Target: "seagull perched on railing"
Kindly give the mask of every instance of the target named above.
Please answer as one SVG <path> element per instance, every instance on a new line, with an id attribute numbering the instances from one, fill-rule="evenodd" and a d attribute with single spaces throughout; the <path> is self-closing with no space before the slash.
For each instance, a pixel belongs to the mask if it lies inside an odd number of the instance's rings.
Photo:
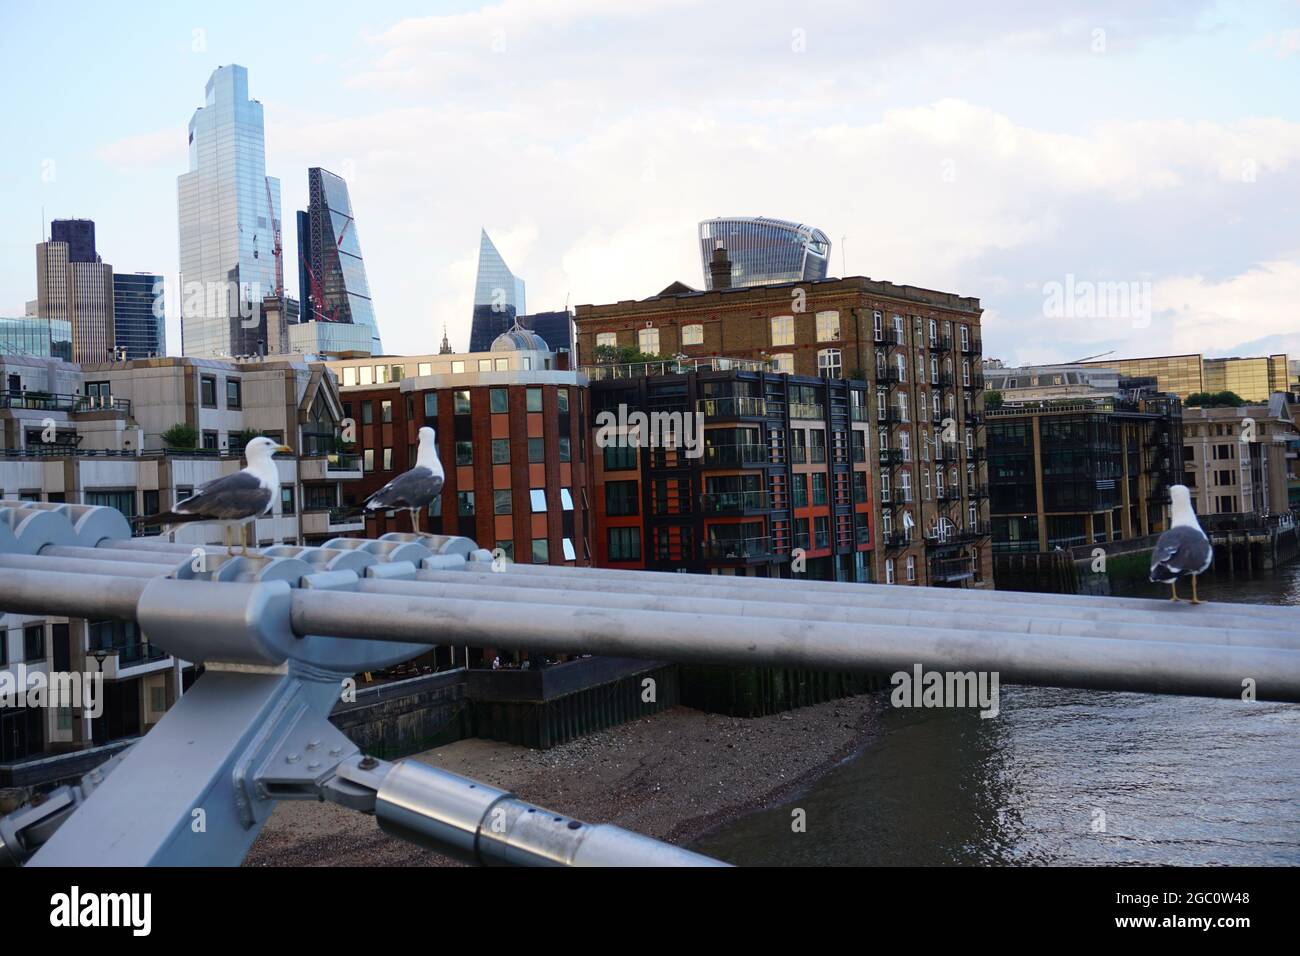
<path id="1" fill-rule="evenodd" d="M 1186 485 L 1171 485 L 1171 527 L 1158 538 L 1151 558 L 1150 581 L 1157 583 L 1170 583 L 1172 591 L 1171 601 L 1179 601 L 1176 586 L 1178 578 L 1192 576 L 1192 604 L 1201 604 L 1197 595 L 1197 576 L 1208 569 L 1213 559 L 1213 550 L 1208 538 L 1200 526 L 1190 502 L 1190 492 Z"/>
<path id="2" fill-rule="evenodd" d="M 172 510 L 143 518 L 140 523 L 171 525 L 200 522 L 219 523 L 225 527 L 225 544 L 230 552 L 230 531 L 232 527 L 264 514 L 270 510 L 279 492 L 279 473 L 272 456 L 278 453 L 291 453 L 292 449 L 267 437 L 256 437 L 248 443 L 244 451 L 249 465 L 238 472 L 217 478 L 202 485 L 195 494 L 177 503 Z"/>
<path id="3" fill-rule="evenodd" d="M 418 513 L 432 503 L 441 493 L 444 482 L 445 473 L 438 456 L 434 429 L 425 425 L 419 429 L 417 458 L 415 466 L 392 480 L 370 496 L 363 504 L 360 511 L 371 511 L 405 509 L 410 513 L 413 532 L 419 533 Z"/>

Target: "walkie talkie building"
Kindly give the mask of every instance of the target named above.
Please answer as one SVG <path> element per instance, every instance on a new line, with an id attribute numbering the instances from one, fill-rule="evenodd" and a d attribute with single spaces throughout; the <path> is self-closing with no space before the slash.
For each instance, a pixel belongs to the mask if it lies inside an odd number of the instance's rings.
<path id="1" fill-rule="evenodd" d="M 745 287 L 795 281 L 813 281 L 827 278 L 831 243 L 821 230 L 806 225 L 763 217 L 725 217 L 702 221 L 699 226 L 701 256 L 706 290 L 714 288 L 710 270 L 710 260 L 718 242 L 722 243 L 732 264 L 731 287 Z"/>

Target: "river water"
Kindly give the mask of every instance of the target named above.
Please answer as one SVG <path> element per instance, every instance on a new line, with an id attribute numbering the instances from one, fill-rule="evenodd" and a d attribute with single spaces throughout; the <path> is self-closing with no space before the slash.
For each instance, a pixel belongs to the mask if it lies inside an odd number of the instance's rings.
<path id="1" fill-rule="evenodd" d="M 1000 716 L 982 720 L 974 710 L 880 708 L 879 730 L 863 749 L 786 803 L 750 814 L 705 835 L 691 848 L 732 863 L 746 865 L 1144 864 L 1193 865 L 1300 865 L 1300 705 L 1003 686 Z M 1300 605 L 1300 561 L 1251 577 L 1204 579 L 1199 596 L 1211 600 Z M 1142 585 L 1128 595 L 1164 597 L 1169 590 Z"/>

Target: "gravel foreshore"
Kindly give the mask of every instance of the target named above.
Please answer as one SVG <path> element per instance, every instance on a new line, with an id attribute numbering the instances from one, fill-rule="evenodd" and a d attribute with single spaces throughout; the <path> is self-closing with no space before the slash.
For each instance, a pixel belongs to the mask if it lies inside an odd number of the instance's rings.
<path id="1" fill-rule="evenodd" d="M 754 719 L 733 718 L 677 707 L 543 751 L 472 738 L 418 754 L 414 759 L 512 791 L 524 800 L 590 823 L 611 823 L 678 844 L 686 844 L 713 827 L 742 814 L 788 797 L 861 747 L 873 733 L 884 697 L 863 695 Z M 330 866 L 455 865 L 444 856 L 384 835 L 372 818 L 328 804 L 284 801 L 274 811 L 244 863 L 250 866 Z"/>

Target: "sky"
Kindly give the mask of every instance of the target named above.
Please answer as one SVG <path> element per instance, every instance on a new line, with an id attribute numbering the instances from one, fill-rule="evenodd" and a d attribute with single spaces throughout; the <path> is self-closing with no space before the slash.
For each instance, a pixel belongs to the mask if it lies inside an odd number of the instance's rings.
<path id="1" fill-rule="evenodd" d="M 187 169 L 186 128 L 213 68 L 233 62 L 248 67 L 250 95 L 265 106 L 268 174 L 281 178 L 285 250 L 297 249 L 293 211 L 306 207 L 307 168 L 320 165 L 347 178 L 384 347 L 394 354 L 436 351 L 445 324 L 454 349 L 467 349 L 480 228 L 486 228 L 511 269 L 526 281 L 529 311 L 649 297 L 675 280 L 703 286 L 696 224 L 715 215 L 762 215 L 814 224 L 832 237 L 832 275 L 859 275 L 980 298 L 985 355 L 1016 363 L 1193 352 L 1224 355 L 1300 350 L 1300 0 L 1114 0 L 1021 2 L 682 0 L 505 0 L 501 2 L 256 3 L 40 4 L 0 0 L 0 119 L 8 135 L 0 157 L 0 316 L 19 315 L 35 293 L 35 247 L 49 218 L 94 218 L 100 254 L 119 271 L 178 272 L 176 177 Z M 168 351 L 180 352 L 179 316 L 168 314 Z M 298 270 L 285 268 L 291 295 Z"/>

